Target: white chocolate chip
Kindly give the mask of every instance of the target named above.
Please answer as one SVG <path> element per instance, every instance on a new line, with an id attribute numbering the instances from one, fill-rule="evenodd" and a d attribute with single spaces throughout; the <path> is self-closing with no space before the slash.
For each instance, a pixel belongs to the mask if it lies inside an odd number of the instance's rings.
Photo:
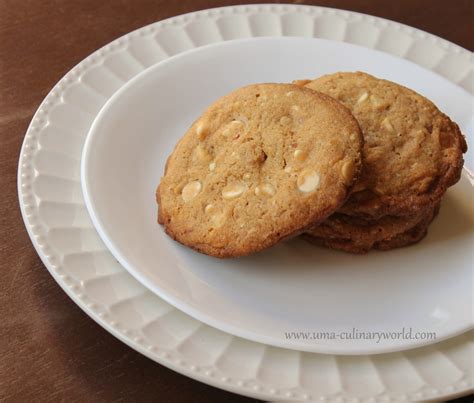
<path id="1" fill-rule="evenodd" d="M 205 206 L 204 211 L 209 217 L 210 223 L 211 223 L 213 227 L 218 228 L 222 226 L 225 220 L 225 214 L 217 209 L 215 205 L 211 203 L 210 203 Z"/>
<path id="2" fill-rule="evenodd" d="M 239 115 L 232 121 L 235 122 L 239 122 L 243 124 L 244 126 L 248 125 L 249 121 L 247 117 L 244 115 Z"/>
<path id="3" fill-rule="evenodd" d="M 292 170 L 291 166 L 286 166 L 284 169 L 284 170 L 286 173 L 290 173 Z"/>
<path id="4" fill-rule="evenodd" d="M 223 223 L 224 224 L 226 216 L 225 215 L 223 212 L 217 212 L 211 216 L 210 220 L 213 226 L 217 228 L 222 227 Z"/>
<path id="5" fill-rule="evenodd" d="M 206 161 L 210 159 L 211 157 L 207 150 L 200 145 L 198 145 L 198 147 L 196 149 L 196 154 L 199 160 L 204 161 Z"/>
<path id="6" fill-rule="evenodd" d="M 357 100 L 357 102 L 355 103 L 359 104 L 365 101 L 366 99 L 367 101 L 368 96 L 369 96 L 367 92 L 365 92 L 361 94 Z"/>
<path id="7" fill-rule="evenodd" d="M 209 204 L 207 204 L 204 209 L 205 213 L 207 214 L 211 213 L 214 209 L 214 205 L 211 203 Z"/>
<path id="8" fill-rule="evenodd" d="M 204 122 L 199 122 L 196 127 L 196 133 L 200 141 L 204 140 L 208 133 L 207 127 L 206 126 Z"/>
<path id="9" fill-rule="evenodd" d="M 287 125 L 291 123 L 291 118 L 288 116 L 282 116 L 280 119 L 280 124 L 285 125 Z"/>
<path id="10" fill-rule="evenodd" d="M 268 196 L 274 196 L 276 193 L 274 186 L 268 183 L 265 183 L 255 189 L 260 188 L 261 193 L 262 193 Z"/>
<path id="11" fill-rule="evenodd" d="M 222 194 L 223 198 L 227 200 L 235 198 L 241 196 L 246 190 L 246 186 L 241 184 L 231 184 L 233 185 L 229 185 L 223 189 Z"/>
<path id="12" fill-rule="evenodd" d="M 379 103 L 381 100 L 378 96 L 374 95 L 370 95 L 370 102 L 373 103 Z"/>
<path id="13" fill-rule="evenodd" d="M 388 118 L 384 118 L 382 122 L 382 126 L 387 130 L 393 133 L 394 132 L 395 132 L 394 128 L 391 122 Z"/>
<path id="14" fill-rule="evenodd" d="M 296 112 L 300 111 L 300 107 L 297 105 L 293 105 L 291 108 L 292 110 Z"/>
<path id="15" fill-rule="evenodd" d="M 236 131 L 245 126 L 246 123 L 244 121 L 243 118 L 231 121 L 224 130 L 223 133 L 224 136 L 228 137 L 236 132 Z"/>
<path id="16" fill-rule="evenodd" d="M 197 181 L 192 181 L 187 184 L 182 190 L 181 194 L 184 201 L 186 202 L 190 201 L 196 197 L 200 192 L 202 188 L 202 186 L 200 182 L 196 180 Z"/>
<path id="17" fill-rule="evenodd" d="M 290 97 L 294 95 L 294 91 L 290 91 L 285 94 L 287 95 L 285 96 Z"/>
<path id="18" fill-rule="evenodd" d="M 385 105 L 385 102 L 381 98 L 374 95 L 371 95 L 370 98 L 371 104 L 377 109 L 379 109 Z"/>
<path id="19" fill-rule="evenodd" d="M 293 154 L 294 156 L 297 160 L 302 162 L 303 161 L 307 158 L 307 153 L 305 151 L 298 149 L 296 149 Z"/>
<path id="20" fill-rule="evenodd" d="M 229 123 L 230 128 L 237 129 L 245 125 L 245 123 L 241 120 L 234 120 Z"/>
<path id="21" fill-rule="evenodd" d="M 234 120 L 232 121 L 228 124 L 234 127 L 234 128 L 238 128 L 243 126 L 244 125 L 246 124 L 241 120 Z"/>
<path id="22" fill-rule="evenodd" d="M 214 171 L 215 167 L 216 169 L 216 164 L 215 162 L 211 162 L 209 165 L 209 169 L 210 171 Z"/>
<path id="23" fill-rule="evenodd" d="M 320 180 L 320 176 L 316 172 L 312 171 L 304 171 L 299 174 L 297 181 L 297 186 L 300 191 L 306 193 L 312 192 L 316 190 L 319 186 Z"/>

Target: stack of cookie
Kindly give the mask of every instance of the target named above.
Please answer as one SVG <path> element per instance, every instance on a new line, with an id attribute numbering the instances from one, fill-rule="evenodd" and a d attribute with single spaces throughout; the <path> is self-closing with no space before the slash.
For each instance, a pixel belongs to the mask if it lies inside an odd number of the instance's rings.
<path id="1" fill-rule="evenodd" d="M 341 73 L 309 81 L 300 81 L 293 84 L 258 84 L 241 88 L 216 101 L 188 130 L 168 159 L 163 177 L 157 190 L 158 220 L 168 235 L 181 243 L 206 254 L 219 257 L 244 256 L 271 246 L 282 240 L 302 233 L 313 242 L 349 252 L 364 252 L 372 248 L 388 249 L 412 243 L 422 238 L 436 213 L 445 190 L 459 179 L 466 145 L 459 129 L 428 100 L 401 86 L 360 73 Z"/>
<path id="2" fill-rule="evenodd" d="M 429 225 L 438 211 L 441 199 L 447 188 L 459 180 L 463 163 L 462 153 L 466 151 L 466 143 L 457 125 L 437 109 L 432 102 L 411 90 L 389 81 L 378 79 L 367 74 L 359 73 L 339 73 L 321 77 L 312 81 L 300 81 L 298 84 L 329 95 L 347 106 L 359 123 L 364 137 L 363 160 L 363 171 L 348 201 L 334 214 L 323 223 L 307 232 L 306 238 L 316 243 L 350 252 L 363 253 L 373 248 L 385 250 L 415 243 L 425 236 Z"/>

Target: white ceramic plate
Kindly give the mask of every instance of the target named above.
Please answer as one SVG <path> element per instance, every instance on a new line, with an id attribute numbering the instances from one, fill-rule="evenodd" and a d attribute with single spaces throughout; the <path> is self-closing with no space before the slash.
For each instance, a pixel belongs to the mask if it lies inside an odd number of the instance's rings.
<path id="1" fill-rule="evenodd" d="M 346 354 L 377 353 L 405 349 L 443 339 L 468 330 L 472 323 L 472 252 L 470 246 L 474 244 L 474 212 L 471 207 L 474 189 L 467 179 L 451 190 L 428 238 L 418 245 L 389 252 L 354 256 L 315 247 L 299 238 L 250 257 L 238 259 L 217 259 L 201 255 L 170 240 L 156 221 L 156 204 L 154 197 L 167 157 L 184 132 L 212 101 L 238 87 L 254 82 L 289 82 L 293 79 L 314 77 L 331 72 L 363 70 L 401 83 L 417 90 L 432 99 L 467 131 L 471 118 L 472 95 L 447 80 L 410 62 L 374 50 L 339 42 L 310 38 L 252 38 L 201 47 L 166 60 L 147 70 L 121 88 L 107 103 L 94 122 L 85 144 L 82 163 L 82 183 L 86 205 L 97 230 L 112 253 L 127 270 L 143 284 L 170 303 L 199 320 L 229 333 L 263 343 L 306 351 Z M 415 332 L 436 332 L 436 338 L 403 339 L 354 338 L 348 339 L 289 339 L 287 334 L 293 332 L 351 333 L 353 328 L 363 332 L 396 332 L 411 328 Z"/>
<path id="2" fill-rule="evenodd" d="M 115 91 L 147 67 L 182 51 L 214 42 L 256 36 L 313 36 L 361 44 L 404 57 L 435 71 L 473 93 L 473 64 L 470 52 L 441 39 L 406 26 L 360 14 L 316 7 L 278 5 L 223 7 L 180 16 L 150 25 L 116 40 L 93 54 L 71 70 L 50 92 L 37 111 L 26 134 L 20 156 L 18 178 L 20 205 L 28 232 L 39 255 L 54 278 L 64 290 L 88 315 L 121 340 L 148 357 L 187 376 L 220 388 L 265 400 L 356 401 L 393 401 L 438 400 L 468 391 L 474 386 L 472 365 L 474 349 L 472 332 L 432 345 L 402 352 L 367 356 L 337 356 L 277 348 L 236 337 L 206 325 L 188 316 L 147 290 L 120 266 L 99 238 L 86 211 L 79 182 L 81 153 L 85 137 L 99 110 Z"/>

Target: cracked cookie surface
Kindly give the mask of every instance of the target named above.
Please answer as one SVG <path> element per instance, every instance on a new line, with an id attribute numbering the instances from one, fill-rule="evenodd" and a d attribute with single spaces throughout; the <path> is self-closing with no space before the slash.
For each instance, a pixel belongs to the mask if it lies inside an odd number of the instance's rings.
<path id="1" fill-rule="evenodd" d="M 157 190 L 158 220 L 172 238 L 203 253 L 219 257 L 227 257 L 247 255 L 273 245 L 280 240 L 297 234 L 312 224 L 320 222 L 341 206 L 358 176 L 361 165 L 362 136 L 358 124 L 347 108 L 326 95 L 290 84 L 256 84 L 239 89 L 217 100 L 190 128 L 179 142 L 168 159 L 164 175 Z"/>

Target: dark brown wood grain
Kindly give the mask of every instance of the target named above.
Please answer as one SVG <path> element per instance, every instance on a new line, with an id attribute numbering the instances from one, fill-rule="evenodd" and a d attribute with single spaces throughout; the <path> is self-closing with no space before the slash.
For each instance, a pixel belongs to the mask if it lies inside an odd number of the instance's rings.
<path id="1" fill-rule="evenodd" d="M 52 86 L 73 66 L 102 45 L 136 28 L 165 18 L 200 9 L 242 3 L 237 1 L 199 0 L 168 1 L 158 0 L 0 0 L 0 265 L 0 401 L 15 402 L 40 401 L 105 401 L 242 402 L 251 400 L 198 383 L 155 363 L 132 350 L 107 333 L 76 306 L 59 287 L 45 269 L 32 246 L 22 223 L 17 200 L 16 177 L 18 156 L 23 136 L 35 110 Z M 294 2 L 355 10 L 399 21 L 438 35 L 472 50 L 474 38 L 472 27 L 474 2 L 470 0 L 322 0 L 310 2 Z"/>

